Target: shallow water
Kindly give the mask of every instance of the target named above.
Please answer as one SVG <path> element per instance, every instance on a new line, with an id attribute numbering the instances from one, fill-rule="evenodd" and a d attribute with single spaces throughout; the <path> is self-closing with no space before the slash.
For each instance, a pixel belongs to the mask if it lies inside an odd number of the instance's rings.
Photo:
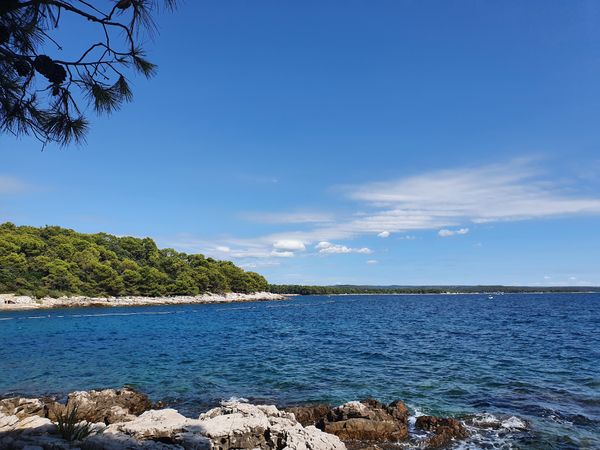
<path id="1" fill-rule="evenodd" d="M 402 398 L 416 414 L 430 413 L 460 416 L 473 425 L 474 437 L 462 448 L 600 449 L 600 294 L 507 294 L 488 299 L 488 295 L 464 295 L 296 297 L 289 301 L 202 305 L 71 309 L 0 313 L 0 395 L 21 394 L 29 395 L 64 394 L 72 390 L 134 385 L 155 399 L 167 401 L 185 413 L 194 414 L 226 398 L 239 397 L 282 405 L 316 401 L 338 403 L 370 396 L 384 401 Z"/>

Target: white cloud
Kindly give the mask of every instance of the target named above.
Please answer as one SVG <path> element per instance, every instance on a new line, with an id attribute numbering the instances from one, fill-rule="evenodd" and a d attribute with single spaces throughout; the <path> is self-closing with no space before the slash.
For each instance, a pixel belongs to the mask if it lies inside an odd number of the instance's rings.
<path id="1" fill-rule="evenodd" d="M 288 251 L 305 251 L 305 246 L 303 242 L 299 240 L 289 239 L 285 239 L 283 240 L 279 240 L 273 243 L 273 248 L 277 250 Z"/>
<path id="2" fill-rule="evenodd" d="M 354 248 L 348 247 L 344 245 L 334 244 L 330 242 L 326 241 L 320 241 L 315 247 L 315 249 L 319 250 L 319 253 L 326 254 L 346 254 L 350 253 L 371 254 L 373 251 L 366 247 L 358 248 Z"/>
<path id="3" fill-rule="evenodd" d="M 431 172 L 391 181 L 371 183 L 345 188 L 346 195 L 357 202 L 357 212 L 345 218 L 339 217 L 333 222 L 318 225 L 303 231 L 299 230 L 257 238 L 254 242 L 267 240 L 296 239 L 306 243 L 347 239 L 363 235 L 378 234 L 385 230 L 391 234 L 422 230 L 449 229 L 463 226 L 469 223 L 533 219 L 588 214 L 600 214 L 600 198 L 578 195 L 572 191 L 567 191 L 563 185 L 543 178 L 543 173 L 533 168 L 530 161 L 518 160 L 503 164 Z"/>
<path id="4" fill-rule="evenodd" d="M 370 259 L 372 260 L 367 260 L 366 263 L 370 265 L 373 265 L 378 264 L 378 260 Z"/>
<path id="5" fill-rule="evenodd" d="M 443 237 L 468 233 L 468 224 L 504 221 L 526 220 L 570 216 L 600 214 L 600 195 L 582 194 L 563 179 L 546 174 L 534 166 L 534 161 L 521 159 L 502 164 L 468 167 L 422 173 L 417 175 L 347 187 L 342 192 L 355 203 L 354 212 L 334 217 L 312 213 L 273 213 L 266 216 L 265 222 L 277 224 L 298 224 L 297 228 L 261 236 L 245 238 L 223 238 L 218 245 L 232 249 L 226 256 L 233 258 L 273 258 L 273 252 L 289 255 L 305 250 L 305 246 L 317 244 L 319 253 L 371 253 L 369 248 L 354 248 L 346 242 L 339 244 L 331 243 L 363 236 L 405 235 L 404 239 L 414 239 L 414 231 L 435 230 Z M 201 248 L 215 248 L 213 242 Z M 328 247 L 318 247 L 322 243 L 328 243 Z"/>
<path id="6" fill-rule="evenodd" d="M 381 238 L 388 238 L 390 236 L 390 232 L 388 231 L 383 231 L 377 234 L 377 236 Z"/>
<path id="7" fill-rule="evenodd" d="M 320 249 L 318 253 L 329 254 L 338 254 L 351 253 L 352 249 L 346 246 L 340 245 L 333 245 L 328 247 Z"/>
<path id="8" fill-rule="evenodd" d="M 456 230 L 444 229 L 439 230 L 438 235 L 441 237 L 447 237 L 455 235 L 464 235 L 469 233 L 469 228 L 461 228 Z"/>
<path id="9" fill-rule="evenodd" d="M 541 172 L 533 168 L 531 161 L 515 160 L 510 163 L 432 172 L 391 181 L 366 184 L 348 190 L 349 196 L 355 200 L 362 201 L 382 210 L 373 216 L 378 223 L 390 223 L 386 230 L 429 228 L 435 223 L 445 226 L 457 225 L 464 221 L 485 222 L 504 220 L 519 220 L 566 215 L 600 213 L 600 199 L 576 195 L 565 190 L 563 186 L 543 178 Z"/>
<path id="10" fill-rule="evenodd" d="M 218 246 L 214 248 L 220 252 L 227 253 L 231 252 L 231 251 L 230 247 L 224 246 Z"/>
<path id="11" fill-rule="evenodd" d="M 290 251 L 282 251 L 274 250 L 269 254 L 272 256 L 276 257 L 280 257 L 289 258 L 294 256 L 295 255 L 294 252 Z"/>

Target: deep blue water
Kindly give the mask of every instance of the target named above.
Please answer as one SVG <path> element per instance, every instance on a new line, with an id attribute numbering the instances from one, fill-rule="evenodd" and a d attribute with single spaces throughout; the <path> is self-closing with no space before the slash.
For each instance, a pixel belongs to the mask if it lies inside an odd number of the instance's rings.
<path id="1" fill-rule="evenodd" d="M 0 395 L 21 394 L 29 395 L 52 394 L 63 395 L 72 390 L 134 385 L 156 400 L 166 400 L 188 414 L 200 412 L 224 398 L 240 397 L 282 405 L 318 401 L 337 403 L 371 396 L 387 402 L 400 397 L 417 413 L 450 414 L 463 417 L 495 417 L 505 425 L 494 432 L 478 431 L 467 448 L 509 448 L 542 449 L 600 448 L 600 294 L 532 294 L 528 295 L 497 295 L 491 300 L 485 295 L 465 295 L 298 297 L 286 302 L 260 302 L 239 304 L 70 309 L 0 313 Z M 513 416 L 528 423 L 526 431 L 512 429 Z"/>

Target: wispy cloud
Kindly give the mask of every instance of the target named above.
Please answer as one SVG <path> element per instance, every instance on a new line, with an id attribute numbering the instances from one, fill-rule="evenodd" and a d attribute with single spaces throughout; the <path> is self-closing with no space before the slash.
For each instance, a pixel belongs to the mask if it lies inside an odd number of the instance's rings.
<path id="1" fill-rule="evenodd" d="M 406 229 L 407 226 L 428 226 L 433 222 L 443 222 L 447 223 L 469 221 L 476 223 L 505 220 L 518 220 L 557 216 L 600 212 L 600 199 L 581 196 L 544 177 L 544 173 L 536 169 L 530 160 L 516 160 L 509 163 L 432 172 L 391 181 L 372 183 L 350 188 L 348 194 L 351 198 L 382 209 L 384 213 L 373 216 L 383 220 L 381 216 L 389 218 L 397 228 Z M 412 218 L 412 223 L 406 223 L 404 219 Z"/>
<path id="2" fill-rule="evenodd" d="M 274 224 L 304 224 L 300 229 L 247 238 L 222 239 L 215 250 L 213 243 L 207 247 L 213 252 L 226 247 L 231 251 L 219 254 L 231 258 L 276 258 L 313 254 L 304 250 L 309 245 L 316 245 L 317 254 L 370 253 L 371 249 L 333 242 L 369 236 L 385 238 L 393 234 L 404 234 L 405 239 L 414 239 L 413 232 L 436 229 L 442 238 L 469 233 L 469 225 L 492 222 L 526 220 L 600 213 L 600 197 L 585 195 L 575 190 L 563 180 L 559 181 L 538 168 L 533 160 L 520 159 L 500 164 L 428 172 L 413 176 L 344 187 L 341 193 L 355 204 L 355 212 L 344 216 L 314 213 L 270 213 L 261 215 L 264 222 Z"/>
<path id="3" fill-rule="evenodd" d="M 12 176 L 0 175 L 0 195 L 16 194 L 25 192 L 31 189 L 30 185 L 17 178 Z"/>
<path id="4" fill-rule="evenodd" d="M 308 224 L 306 223 L 321 224 L 332 222 L 334 218 L 333 214 L 318 212 L 262 212 L 242 213 L 241 215 L 243 219 L 255 222 L 269 224 Z"/>
<path id="5" fill-rule="evenodd" d="M 289 258 L 295 256 L 295 253 L 291 251 L 286 251 L 272 250 L 270 254 L 270 256 L 277 257 Z"/>

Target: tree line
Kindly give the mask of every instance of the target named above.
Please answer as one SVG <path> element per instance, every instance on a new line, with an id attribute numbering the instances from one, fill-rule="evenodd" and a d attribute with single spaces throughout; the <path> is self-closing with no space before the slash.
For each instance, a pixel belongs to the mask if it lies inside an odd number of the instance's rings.
<path id="1" fill-rule="evenodd" d="M 270 292 L 284 294 L 309 295 L 330 295 L 353 294 L 434 294 L 457 293 L 523 293 L 546 292 L 600 292 L 600 287 L 560 286 L 514 286 L 492 285 L 468 286 L 373 286 L 347 285 L 320 286 L 308 285 L 281 285 L 271 284 L 268 288 Z"/>
<path id="2" fill-rule="evenodd" d="M 71 295 L 98 296 L 118 296 L 135 295 L 150 296 L 195 295 L 209 292 L 214 293 L 236 292 L 245 293 L 265 291 L 268 285 L 266 279 L 257 273 L 245 271 L 228 261 L 220 261 L 198 254 L 188 254 L 169 249 L 159 249 L 151 238 L 119 237 L 105 233 L 85 234 L 56 226 L 41 227 L 17 226 L 11 223 L 0 224 L 0 293 L 13 293 L 37 297 Z"/>

